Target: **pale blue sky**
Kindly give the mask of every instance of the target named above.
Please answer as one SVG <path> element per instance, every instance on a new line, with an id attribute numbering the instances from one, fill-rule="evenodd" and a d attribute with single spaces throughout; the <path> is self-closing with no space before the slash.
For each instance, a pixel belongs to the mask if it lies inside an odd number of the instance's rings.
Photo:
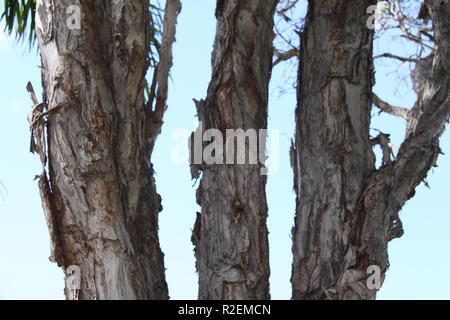
<path id="1" fill-rule="evenodd" d="M 29 153 L 29 135 L 27 117 L 31 102 L 25 88 L 27 82 L 31 80 L 37 90 L 40 86 L 39 56 L 36 49 L 31 50 L 0 33 L 0 178 L 7 191 L 0 184 L 0 299 L 63 299 L 63 272 L 47 260 L 50 253 L 48 234 L 34 177 L 41 172 L 39 158 Z M 196 112 L 192 99 L 205 97 L 210 77 L 210 59 L 215 28 L 214 8 L 215 1 L 199 1 L 185 0 L 179 22 L 168 110 L 161 135 L 158 139 L 153 159 L 155 166 L 158 190 L 162 197 L 164 210 L 160 216 L 160 238 L 165 257 L 170 294 L 173 299 L 195 299 L 197 295 L 197 277 L 194 267 L 193 247 L 190 242 L 191 232 L 198 208 L 195 202 L 195 189 L 187 165 L 175 165 L 171 160 L 172 149 L 180 142 L 171 140 L 175 129 L 193 130 Z M 378 297 L 382 299 L 450 299 L 450 281 L 446 274 L 450 268 L 450 218 L 447 197 L 449 193 L 450 161 L 449 156 L 440 156 L 438 166 L 429 176 L 430 191 L 421 184 L 414 199 L 408 202 L 401 213 L 406 235 L 391 242 L 389 250 L 391 267 Z M 280 168 L 278 173 L 269 177 L 267 189 L 269 208 L 271 291 L 273 299 L 290 299 L 291 245 L 290 234 L 294 219 L 295 194 L 292 190 L 292 175 L 288 155 L 294 125 L 295 93 L 291 92 L 281 95 L 277 88 L 295 69 L 277 67 L 273 74 L 271 94 L 269 128 L 280 130 Z M 380 96 L 396 105 L 411 106 L 415 98 L 405 83 L 401 82 L 388 61 L 377 63 L 377 82 L 375 90 Z M 383 115 L 374 117 L 373 127 L 392 134 L 393 143 L 398 146 L 404 135 L 404 124 L 402 120 Z M 376 52 L 382 52 L 388 48 L 401 53 L 412 49 L 399 43 L 382 39 L 376 43 Z M 450 135 L 444 134 L 442 144 L 443 151 L 450 153 Z"/>

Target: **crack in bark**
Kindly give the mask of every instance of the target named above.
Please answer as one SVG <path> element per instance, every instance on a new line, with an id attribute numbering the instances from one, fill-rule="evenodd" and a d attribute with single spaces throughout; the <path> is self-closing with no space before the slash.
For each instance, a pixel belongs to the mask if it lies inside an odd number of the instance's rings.
<path id="1" fill-rule="evenodd" d="M 199 299 L 269 299 L 269 284 L 268 245 L 266 221 L 267 209 L 265 190 L 266 177 L 260 175 L 261 164 L 253 165 L 207 165 L 203 163 L 192 163 L 195 146 L 192 139 L 197 133 L 193 133 L 190 143 L 191 155 L 191 174 L 194 179 L 202 178 L 197 193 L 197 201 L 203 210 L 198 214 L 192 236 L 197 260 L 196 266 L 199 273 Z M 272 61 L 273 18 L 277 1 L 273 0 L 262 2 L 258 0 L 243 1 L 235 0 L 217 1 L 216 13 L 218 22 L 213 54 L 212 75 L 206 100 L 196 101 L 198 116 L 203 126 L 203 130 L 218 129 L 225 135 L 226 129 L 266 129 L 267 122 L 268 86 Z"/>
<path id="2" fill-rule="evenodd" d="M 357 99 L 349 99 L 359 87 L 333 85 L 333 81 L 325 82 L 331 70 L 349 62 L 351 54 L 343 55 L 344 62 L 335 61 L 331 64 L 328 55 L 348 43 L 348 49 L 353 39 L 358 39 L 366 44 L 358 47 L 371 47 L 372 37 L 364 37 L 366 30 L 359 20 L 347 20 L 355 11 L 363 13 L 371 1 L 358 1 L 347 7 L 333 0 L 327 0 L 318 8 L 311 0 L 301 48 L 299 103 L 296 116 L 297 130 L 294 150 L 298 150 L 302 172 L 294 157 L 295 188 L 297 193 L 297 212 L 293 246 L 294 258 L 292 279 L 294 299 L 375 299 L 376 290 L 370 290 L 366 284 L 367 268 L 372 265 L 380 266 L 382 282 L 389 265 L 387 251 L 388 242 L 403 235 L 403 229 L 399 214 L 406 201 L 414 195 L 415 189 L 426 177 L 430 168 L 436 165 L 437 156 L 440 152 L 439 139 L 450 116 L 450 27 L 447 23 L 450 13 L 442 9 L 438 2 L 429 3 L 437 46 L 435 54 L 416 63 L 416 69 L 412 75 L 418 99 L 414 107 L 410 110 L 391 106 L 371 93 L 371 76 L 364 78 L 372 69 L 371 49 L 365 53 L 364 63 L 359 62 L 356 75 L 360 75 L 360 85 L 366 88 L 357 97 L 367 97 L 367 101 L 354 104 Z M 362 131 L 354 130 L 356 135 L 365 138 L 369 136 L 368 122 L 354 117 L 357 108 L 373 102 L 382 110 L 401 117 L 408 121 L 407 133 L 395 160 L 391 160 L 387 135 L 381 135 L 370 143 L 381 143 L 384 152 L 382 166 L 376 171 L 373 157 L 364 144 L 359 145 L 352 135 L 346 134 L 346 125 L 356 128 L 361 127 Z M 337 20 L 347 32 L 340 42 L 320 42 L 316 39 L 328 39 L 330 35 L 339 36 L 342 29 L 329 27 Z M 320 87 L 319 94 L 327 87 L 331 93 L 335 92 L 335 99 L 325 99 L 312 90 Z M 336 14 L 325 22 L 322 18 L 322 11 L 333 7 Z M 337 273 L 330 273 L 328 265 L 333 262 L 337 264 Z M 344 117 L 338 112 L 332 112 L 334 107 L 349 113 L 349 117 Z M 341 141 L 345 141 L 351 148 L 338 148 Z M 314 73 L 308 72 L 310 64 L 316 65 Z M 366 118 L 370 118 L 370 107 L 364 110 Z M 350 153 L 354 150 L 361 152 L 357 158 Z M 333 132 L 333 139 L 328 140 L 327 131 Z M 360 176 L 352 182 L 352 173 Z M 357 188 L 352 192 L 348 189 L 349 185 Z M 340 180 L 341 187 L 332 188 Z M 322 46 L 320 51 L 315 46 L 317 42 Z M 319 116 L 316 112 L 318 108 L 323 112 Z M 328 57 L 322 57 L 320 52 L 324 52 Z M 338 120 L 343 121 L 344 125 L 338 125 Z"/>
<path id="3" fill-rule="evenodd" d="M 147 138 L 156 139 L 161 127 L 149 122 L 149 113 L 144 104 L 144 80 L 148 65 L 148 3 L 123 1 L 107 2 L 80 2 L 83 17 L 82 30 L 74 33 L 66 27 L 66 9 L 70 1 L 62 0 L 54 3 L 52 10 L 45 10 L 45 15 L 37 18 L 36 25 L 39 30 L 50 18 L 54 23 L 54 37 L 49 39 L 41 31 L 38 36 L 42 60 L 42 78 L 46 111 L 36 107 L 34 132 L 48 138 L 48 143 L 39 148 L 48 158 L 49 175 L 40 176 L 40 186 L 43 205 L 48 219 L 52 242 L 55 246 L 55 260 L 64 267 L 75 265 L 81 269 L 81 282 L 80 299 L 167 299 L 168 295 L 164 272 L 164 264 L 158 238 L 158 214 L 161 210 L 161 197 L 157 194 L 150 157 L 152 145 L 148 143 Z M 165 56 L 161 61 L 159 77 L 158 106 L 164 107 L 157 115 L 162 118 L 167 98 L 167 78 L 171 63 L 171 50 L 174 39 L 176 18 L 179 11 L 169 8 L 179 8 L 179 0 L 168 0 L 169 13 L 164 28 L 163 45 Z M 49 2 L 38 0 L 36 7 L 42 11 Z"/>

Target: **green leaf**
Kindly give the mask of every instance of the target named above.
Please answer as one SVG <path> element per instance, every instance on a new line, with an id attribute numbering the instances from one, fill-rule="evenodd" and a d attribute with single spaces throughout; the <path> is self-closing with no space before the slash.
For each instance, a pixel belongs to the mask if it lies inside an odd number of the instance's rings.
<path id="1" fill-rule="evenodd" d="M 36 38 L 34 29 L 35 23 L 35 16 L 36 0 L 4 0 L 4 10 L 0 18 L 0 20 L 5 20 L 5 31 L 9 34 L 14 34 L 18 40 L 25 39 L 27 36 L 30 47 L 34 42 Z"/>
<path id="2" fill-rule="evenodd" d="M 33 45 L 36 39 L 35 28 L 35 22 L 36 0 L 4 0 L 4 10 L 0 18 L 0 21 L 5 20 L 5 31 L 10 35 L 14 34 L 17 40 L 21 40 L 27 38 L 30 45 Z M 159 59 L 160 44 L 163 15 L 163 11 L 159 4 L 154 4 L 149 1 L 150 17 L 149 33 L 150 37 L 149 60 L 150 66 L 154 68 L 157 64 Z"/>

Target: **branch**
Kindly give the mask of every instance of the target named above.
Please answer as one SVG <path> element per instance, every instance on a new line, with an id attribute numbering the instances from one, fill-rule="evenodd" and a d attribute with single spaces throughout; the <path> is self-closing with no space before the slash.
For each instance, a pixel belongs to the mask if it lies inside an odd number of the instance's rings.
<path id="1" fill-rule="evenodd" d="M 152 148 L 157 135 L 159 134 L 161 129 L 165 112 L 167 108 L 168 88 L 169 73 L 173 62 L 173 55 L 172 51 L 175 40 L 177 19 L 178 15 L 181 10 L 181 4 L 180 0 L 168 0 L 166 3 L 163 26 L 162 39 L 160 54 L 160 60 L 155 70 L 154 78 L 151 87 L 151 92 L 155 92 L 155 88 L 157 85 L 155 101 L 156 99 L 154 110 L 152 109 L 152 105 L 147 106 L 152 110 L 148 133 Z M 150 104 L 153 104 L 153 97 L 149 97 Z"/>
<path id="2" fill-rule="evenodd" d="M 298 57 L 299 55 L 299 50 L 296 48 L 291 49 L 287 51 L 283 52 L 278 51 L 275 47 L 274 49 L 274 55 L 277 59 L 274 61 L 273 66 L 275 66 L 284 61 L 286 61 L 294 57 Z"/>
<path id="3" fill-rule="evenodd" d="M 158 88 L 156 94 L 156 104 L 154 112 L 156 119 L 161 120 L 166 109 L 166 105 L 168 93 L 168 85 L 169 73 L 172 66 L 173 60 L 172 48 L 175 41 L 176 27 L 178 14 L 181 10 L 181 4 L 179 0 L 169 0 L 166 4 L 162 38 L 162 43 L 160 55 L 160 62 L 158 63 L 156 80 L 158 85 Z"/>
<path id="4" fill-rule="evenodd" d="M 405 108 L 394 106 L 391 105 L 381 99 L 374 93 L 372 95 L 372 100 L 374 105 L 382 111 L 398 117 L 400 117 L 408 121 L 410 120 L 411 116 L 411 111 Z"/>
<path id="5" fill-rule="evenodd" d="M 424 79 L 425 83 L 423 93 L 419 95 L 417 102 L 410 112 L 408 124 L 407 137 L 400 147 L 395 161 L 380 170 L 374 175 L 370 185 L 367 189 L 367 193 L 379 204 L 377 208 L 378 214 L 389 214 L 393 223 L 390 228 L 390 240 L 402 233 L 393 233 L 400 225 L 398 213 L 408 199 L 414 196 L 416 187 L 425 179 L 430 169 L 435 166 L 438 156 L 442 153 L 439 144 L 439 139 L 450 116 L 450 99 L 449 95 L 450 85 L 450 24 L 448 24 L 450 13 L 442 8 L 440 2 L 429 2 L 431 16 L 433 24 L 437 46 L 434 55 L 434 60 L 428 77 Z"/>
<path id="6" fill-rule="evenodd" d="M 422 29 L 418 31 L 420 32 L 420 33 L 424 35 L 431 41 L 435 43 L 436 41 L 433 35 L 428 32 L 431 30 L 427 29 Z"/>
<path id="7" fill-rule="evenodd" d="M 410 27 L 408 24 L 408 16 L 406 16 L 402 11 L 401 6 L 398 2 L 397 5 L 396 5 L 389 7 L 389 11 L 390 13 L 398 24 L 398 28 L 402 31 L 403 34 L 402 37 L 417 43 L 421 46 L 433 50 L 433 48 L 424 42 L 422 38 L 418 35 L 412 34 L 410 31 Z M 421 32 L 418 33 L 421 34 Z"/>
<path id="8" fill-rule="evenodd" d="M 399 60 L 403 62 L 413 62 L 415 63 L 419 61 L 418 59 L 403 57 L 388 53 L 384 53 L 376 56 L 374 56 L 374 59 L 383 58 L 390 58 Z"/>
<path id="9" fill-rule="evenodd" d="M 282 8 L 277 11 L 278 15 L 283 16 L 285 15 L 285 13 L 297 5 L 297 3 L 301 0 L 294 0 L 290 2 L 289 2 L 286 7 Z"/>

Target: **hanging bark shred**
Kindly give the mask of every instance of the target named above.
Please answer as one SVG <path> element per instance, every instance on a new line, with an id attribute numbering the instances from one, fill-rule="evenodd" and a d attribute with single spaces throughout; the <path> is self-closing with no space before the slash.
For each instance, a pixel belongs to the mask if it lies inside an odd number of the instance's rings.
<path id="1" fill-rule="evenodd" d="M 163 122 L 163 118 L 166 110 L 167 110 L 168 88 L 168 83 L 170 72 L 173 62 L 173 57 L 172 48 L 175 41 L 177 17 L 181 11 L 182 6 L 180 0 L 171 0 L 166 2 L 165 14 L 163 24 L 163 39 L 159 55 L 160 59 L 155 71 L 152 87 L 156 89 L 150 90 L 156 94 L 148 99 L 147 109 L 151 112 L 149 117 L 148 130 L 148 137 L 150 144 L 150 151 L 152 152 L 156 138 L 160 133 Z"/>
<path id="2" fill-rule="evenodd" d="M 37 177 L 41 200 L 46 221 L 49 230 L 51 250 L 51 255 L 49 260 L 56 263 L 60 267 L 64 265 L 62 252 L 61 251 L 61 241 L 59 237 L 58 228 L 56 220 L 57 214 L 52 204 L 52 195 L 46 170 L 47 162 L 47 146 L 45 137 L 46 135 L 46 120 L 44 119 L 46 107 L 45 103 L 39 103 L 32 85 L 29 81 L 27 85 L 27 91 L 30 93 L 31 99 L 34 105 L 29 115 L 29 120 L 31 135 L 30 152 L 39 154 L 43 170 L 41 175 Z"/>

